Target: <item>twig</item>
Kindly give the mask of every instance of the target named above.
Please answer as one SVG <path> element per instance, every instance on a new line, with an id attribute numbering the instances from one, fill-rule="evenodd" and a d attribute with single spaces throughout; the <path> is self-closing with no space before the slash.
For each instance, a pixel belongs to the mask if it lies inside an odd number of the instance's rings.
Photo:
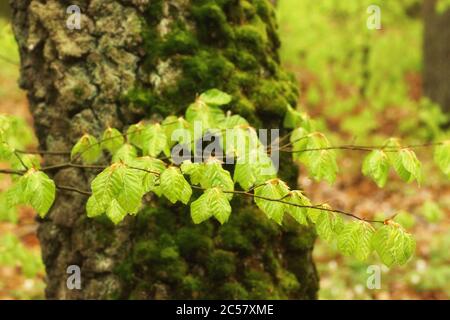
<path id="1" fill-rule="evenodd" d="M 70 152 L 66 151 L 54 151 L 36 150 L 31 151 L 23 150 L 16 150 L 18 154 L 23 154 L 42 155 L 58 155 L 65 156 L 70 155 Z"/>
<path id="2" fill-rule="evenodd" d="M 22 175 L 26 172 L 20 170 L 16 170 L 4 169 L 0 169 L 0 174 L 9 174 L 18 175 Z"/>
<path id="3" fill-rule="evenodd" d="M 127 166 L 128 168 L 136 170 L 143 171 L 149 173 L 154 174 L 158 176 L 160 176 L 160 172 L 149 170 L 141 168 L 131 166 Z"/>
<path id="4" fill-rule="evenodd" d="M 340 210 L 328 208 L 326 207 L 314 205 L 302 205 L 284 201 L 284 199 L 290 195 L 286 195 L 279 199 L 275 199 L 256 195 L 252 193 L 245 191 L 238 191 L 221 191 L 224 193 L 242 195 L 249 197 L 256 198 L 268 201 L 276 202 L 284 204 L 301 208 L 312 209 L 316 209 L 324 211 L 338 213 L 362 221 L 373 223 L 379 223 L 383 225 L 384 221 L 377 220 L 373 220 L 362 218 L 351 213 Z M 192 186 L 192 188 L 202 190 L 206 189 L 201 187 L 196 186 Z"/>
<path id="5" fill-rule="evenodd" d="M 250 192 L 256 189 L 265 185 L 267 183 L 263 183 L 256 185 L 252 187 L 248 190 L 246 191 L 249 192 Z"/>
<path id="6" fill-rule="evenodd" d="M 16 150 L 13 151 L 13 152 L 16 157 L 20 162 L 22 166 L 26 169 L 28 169 L 28 168 L 25 164 L 20 156 Z"/>
<path id="7" fill-rule="evenodd" d="M 41 168 L 41 171 L 49 171 L 57 169 L 69 168 L 69 167 L 86 169 L 103 170 L 107 168 L 107 166 L 97 165 L 92 165 L 76 164 L 71 162 L 67 162 L 67 163 L 58 164 L 45 167 Z"/>
<path id="8" fill-rule="evenodd" d="M 397 152 L 403 149 L 410 149 L 428 147 L 442 145 L 444 142 L 439 142 L 435 143 L 428 143 L 412 145 L 395 147 L 379 146 L 365 146 L 349 145 L 335 146 L 320 148 L 315 148 L 295 150 L 282 150 L 282 147 L 278 150 L 282 152 L 293 153 L 309 152 L 327 150 L 343 150 L 366 151 L 382 150 L 386 152 Z"/>
<path id="9" fill-rule="evenodd" d="M 81 190 L 77 188 L 69 186 L 57 185 L 56 184 L 56 188 L 60 190 L 74 192 L 84 195 L 89 196 L 90 196 L 93 194 L 89 191 L 87 191 Z"/>

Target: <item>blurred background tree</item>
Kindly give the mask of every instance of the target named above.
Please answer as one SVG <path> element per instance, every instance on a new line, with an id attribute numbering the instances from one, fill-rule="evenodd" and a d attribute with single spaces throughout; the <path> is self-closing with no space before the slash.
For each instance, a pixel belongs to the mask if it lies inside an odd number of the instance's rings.
<path id="1" fill-rule="evenodd" d="M 423 13 L 425 25 L 423 51 L 424 49 L 424 86 L 425 94 L 435 102 L 442 106 L 443 110 L 450 115 L 450 7 L 439 7 L 439 0 L 424 0 L 423 9 Z"/>

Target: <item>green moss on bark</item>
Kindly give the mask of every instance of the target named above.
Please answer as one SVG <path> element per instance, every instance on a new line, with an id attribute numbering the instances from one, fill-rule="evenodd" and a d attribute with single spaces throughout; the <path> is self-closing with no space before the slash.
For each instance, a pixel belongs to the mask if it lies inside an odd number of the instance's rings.
<path id="1" fill-rule="evenodd" d="M 165 115 L 182 112 L 188 103 L 194 99 L 196 94 L 214 87 L 224 90 L 235 97 L 231 107 L 232 111 L 248 117 L 257 125 L 261 124 L 257 115 L 283 114 L 287 104 L 295 105 L 298 92 L 294 81 L 279 65 L 278 49 L 280 44 L 276 32 L 276 21 L 272 5 L 265 0 L 257 1 L 236 1 L 193 0 L 184 15 L 165 9 L 163 1 L 152 1 L 147 11 L 144 39 L 146 51 L 145 73 L 157 74 L 162 61 L 168 61 L 179 73 L 175 82 L 157 86 L 156 95 L 146 92 L 155 87 L 154 83 L 134 90 L 128 93 L 127 100 L 145 109 L 149 113 L 159 113 Z"/>

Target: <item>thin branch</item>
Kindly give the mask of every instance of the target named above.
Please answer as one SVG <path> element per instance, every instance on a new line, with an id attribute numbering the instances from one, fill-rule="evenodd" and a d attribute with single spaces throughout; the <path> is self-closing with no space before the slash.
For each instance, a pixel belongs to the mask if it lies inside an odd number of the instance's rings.
<path id="1" fill-rule="evenodd" d="M 93 194 L 89 191 L 85 191 L 74 187 L 61 185 L 56 185 L 56 188 L 60 190 L 74 192 L 84 195 L 89 196 L 90 196 Z"/>
<path id="2" fill-rule="evenodd" d="M 54 151 L 36 150 L 29 151 L 25 150 L 15 150 L 20 154 L 24 154 L 41 155 L 53 155 L 58 156 L 58 155 L 62 156 L 66 156 L 70 155 L 70 152 L 66 151 Z"/>
<path id="3" fill-rule="evenodd" d="M 267 183 L 263 183 L 256 185 L 252 187 L 248 190 L 246 191 L 249 192 L 250 192 L 256 189 L 265 185 Z"/>
<path id="4" fill-rule="evenodd" d="M 100 140 L 93 144 L 88 146 L 88 147 L 81 152 L 76 155 L 72 160 L 74 162 L 81 158 L 82 155 L 93 147 L 101 145 L 103 142 L 111 140 L 116 138 L 118 136 L 114 136 L 112 137 Z M 128 136 L 128 135 L 134 133 L 138 132 L 144 129 L 145 128 L 139 128 L 130 132 L 121 133 L 122 137 L 124 137 L 126 140 Z"/>
<path id="5" fill-rule="evenodd" d="M 374 223 L 384 223 L 384 221 L 372 220 L 365 219 L 357 216 L 351 213 L 340 210 L 324 207 L 320 205 L 301 205 L 284 201 L 289 195 L 288 194 L 278 199 L 275 199 L 256 195 L 250 192 L 264 185 L 265 184 L 261 184 L 253 187 L 247 191 L 223 191 L 223 193 L 242 195 L 249 197 L 263 199 L 261 200 L 271 201 L 302 208 L 317 209 L 324 211 L 332 212 L 342 214 L 362 221 Z M 93 169 L 105 168 L 102 166 L 92 166 L 80 165 L 69 163 L 64 164 L 40 169 L 43 171 L 58 168 L 68 167 L 87 168 L 95 168 Z M 83 195 L 90 196 L 93 194 L 89 191 L 82 190 L 74 187 L 61 185 L 56 185 L 57 189 L 66 191 L 75 192 Z M 0 169 L 0 173 L 9 174 L 23 175 L 24 171 L 11 170 L 5 169 Z M 128 167 L 131 169 L 139 170 L 160 176 L 160 172 L 134 167 Z M 192 185 L 192 188 L 201 190 L 205 190 L 207 189 L 198 186 Z"/>
<path id="6" fill-rule="evenodd" d="M 16 150 L 13 151 L 15 152 L 13 152 L 15 156 L 20 162 L 22 166 L 26 169 L 28 169 L 28 168 L 25 163 L 24 163 L 22 159 Z"/>
<path id="7" fill-rule="evenodd" d="M 306 136 L 304 136 L 294 140 L 295 141 L 290 141 L 290 142 L 278 148 L 280 149 L 277 150 L 281 150 L 288 147 L 292 145 L 296 142 L 300 141 L 309 137 L 307 134 Z"/>
<path id="8" fill-rule="evenodd" d="M 327 150 L 346 150 L 361 151 L 368 152 L 376 150 L 382 150 L 386 152 L 397 152 L 403 149 L 411 149 L 428 147 L 442 145 L 444 142 L 439 142 L 435 143 L 428 143 L 412 145 L 396 147 L 378 146 L 367 146 L 349 145 L 335 146 L 320 148 L 315 148 L 295 150 L 283 150 L 280 147 L 279 151 L 289 153 L 296 153 L 309 152 Z"/>
<path id="9" fill-rule="evenodd" d="M 224 191 L 224 193 L 236 193 L 255 198 L 257 198 L 269 201 L 277 202 L 301 208 L 318 209 L 324 211 L 337 213 L 345 215 L 356 219 L 362 221 L 374 223 L 384 223 L 384 221 L 374 220 L 370 220 L 362 218 L 351 213 L 346 212 L 341 210 L 328 208 L 326 207 L 314 205 L 301 205 L 289 202 L 282 200 L 287 197 L 286 196 L 281 199 L 274 199 L 266 197 L 260 196 L 250 193 L 246 192 L 234 191 L 235 192 L 228 191 Z"/>
<path id="10" fill-rule="evenodd" d="M 288 133 L 279 138 L 279 141 L 280 143 L 284 141 L 289 138 L 292 134 L 293 131 L 289 131 Z"/>
<path id="11" fill-rule="evenodd" d="M 221 191 L 224 193 L 232 194 L 241 195 L 249 197 L 256 198 L 268 201 L 276 202 L 284 204 L 301 208 L 312 209 L 316 209 L 324 211 L 338 213 L 358 220 L 367 222 L 372 223 L 378 223 L 382 224 L 385 222 L 380 220 L 373 220 L 362 218 L 358 216 L 351 213 L 336 209 L 329 208 L 321 206 L 315 205 L 302 205 L 293 203 L 283 200 L 290 195 L 285 195 L 284 197 L 277 199 L 270 198 L 256 195 L 252 193 L 245 191 L 234 191 Z M 200 187 L 196 186 L 192 186 L 192 188 L 205 191 L 205 188 Z"/>
<path id="12" fill-rule="evenodd" d="M 7 174 L 18 175 L 22 175 L 26 172 L 19 170 L 2 169 L 0 169 L 0 174 Z"/>
<path id="13" fill-rule="evenodd" d="M 418 144 L 414 145 L 396 147 L 390 146 L 366 146 L 350 145 L 334 146 L 322 148 L 305 149 L 299 150 L 283 150 L 287 147 L 300 140 L 306 138 L 306 136 L 289 143 L 279 148 L 279 151 L 291 153 L 316 151 L 327 150 L 344 150 L 365 151 L 382 150 L 388 152 L 398 152 L 399 150 L 406 149 L 418 148 L 442 145 L 444 142 Z M 265 184 L 254 186 L 247 191 L 222 191 L 225 193 L 229 193 L 281 203 L 301 208 L 314 209 L 330 212 L 338 213 L 362 221 L 373 223 L 384 223 L 384 221 L 375 220 L 371 220 L 359 217 L 351 213 L 340 210 L 328 208 L 321 205 L 301 205 L 284 201 L 289 196 L 287 195 L 279 199 L 274 199 L 256 195 L 251 192 Z M 110 139 L 114 139 L 114 137 L 101 140 L 94 144 L 89 146 L 79 154 L 70 162 L 43 167 L 41 170 L 46 171 L 71 167 L 76 168 L 100 170 L 104 170 L 108 166 L 96 165 L 87 165 L 73 163 L 77 160 L 90 148 L 100 144 Z M 19 154 L 38 154 L 61 155 L 69 155 L 71 152 L 35 151 L 29 151 L 15 150 L 14 153 L 24 167 L 27 168 Z M 83 195 L 90 196 L 91 192 L 82 190 L 69 186 L 56 186 L 60 190 L 75 192 Z M 1 169 L 0 173 L 22 175 L 27 171 Z M 130 169 L 138 170 L 160 176 L 160 172 L 129 166 Z M 122 137 L 126 137 L 130 134 L 143 130 L 143 127 L 130 132 L 122 133 Z M 285 140 L 290 134 L 281 137 L 280 141 Z M 196 186 L 191 186 L 196 189 L 206 190 L 206 189 Z"/>
<path id="14" fill-rule="evenodd" d="M 154 174 L 155 175 L 160 176 L 161 174 L 160 172 L 149 170 L 141 168 L 129 166 L 127 166 L 128 168 L 141 171 L 148 173 Z"/>
<path id="15" fill-rule="evenodd" d="M 69 151 L 57 151 L 35 150 L 30 150 L 32 151 L 24 150 L 15 150 L 19 153 L 22 154 L 26 154 L 43 155 L 68 156 L 72 153 Z M 104 142 L 110 140 L 115 139 L 115 137 L 111 137 L 109 138 L 103 139 L 94 144 L 89 146 L 74 158 L 73 161 L 78 160 L 81 155 L 92 147 L 99 145 Z M 125 139 L 127 135 L 132 134 L 138 132 L 144 128 L 140 128 L 130 132 L 122 133 L 121 134 Z M 164 126 L 165 126 L 177 123 L 179 121 L 175 121 L 167 123 L 161 124 L 159 125 Z"/>
<path id="16" fill-rule="evenodd" d="M 103 170 L 107 168 L 107 166 L 99 165 L 94 165 L 76 164 L 71 162 L 67 162 L 67 163 L 58 164 L 45 167 L 41 168 L 41 171 L 49 171 L 57 169 L 61 169 L 73 167 L 71 168 L 91 169 L 98 170 Z"/>

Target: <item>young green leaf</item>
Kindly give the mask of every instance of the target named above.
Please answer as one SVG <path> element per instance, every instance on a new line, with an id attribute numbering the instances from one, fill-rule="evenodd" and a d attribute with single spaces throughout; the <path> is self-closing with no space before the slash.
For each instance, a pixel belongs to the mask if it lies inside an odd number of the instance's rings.
<path id="1" fill-rule="evenodd" d="M 294 160 L 298 160 L 306 166 L 311 176 L 318 181 L 324 180 L 332 184 L 336 179 L 338 168 L 336 161 L 336 155 L 334 151 L 329 149 L 330 145 L 328 139 L 321 133 L 317 132 L 306 134 L 306 130 L 299 128 L 292 133 L 291 142 L 293 145 L 293 154 Z"/>
<path id="2" fill-rule="evenodd" d="M 249 124 L 246 119 L 238 115 L 234 115 L 228 114 L 227 115 L 225 119 L 221 124 L 220 122 L 220 128 L 225 129 L 233 129 L 239 127 L 243 128 L 249 126 Z"/>
<path id="3" fill-rule="evenodd" d="M 321 216 L 322 212 L 322 211 L 319 207 L 324 207 L 328 208 L 328 205 L 324 205 L 320 206 L 317 207 L 319 208 L 312 208 L 309 210 L 307 212 L 309 220 L 314 223 L 318 223 L 317 222 Z"/>
<path id="4" fill-rule="evenodd" d="M 407 182 L 411 182 L 415 180 L 420 184 L 422 181 L 422 173 L 421 164 L 412 150 L 408 149 L 402 149 L 398 151 L 397 155 L 391 157 L 392 164 L 394 168 L 397 173 L 403 180 Z"/>
<path id="5" fill-rule="evenodd" d="M 254 185 L 255 185 L 257 178 L 257 174 L 256 176 L 257 171 L 254 164 L 253 163 L 240 161 L 238 160 L 235 166 L 233 178 L 233 180 L 241 186 L 244 190 L 248 190 L 249 189 Z"/>
<path id="6" fill-rule="evenodd" d="M 122 207 L 116 199 L 113 199 L 110 204 L 106 210 L 106 214 L 109 219 L 115 224 L 117 224 L 121 222 L 125 217 L 127 215 L 127 211 Z"/>
<path id="7" fill-rule="evenodd" d="M 21 177 L 18 181 L 8 192 L 8 199 L 11 205 L 16 205 L 20 204 L 31 205 L 38 213 L 42 218 L 46 215 L 53 203 L 55 198 L 55 183 L 44 173 L 30 168 L 27 173 Z"/>
<path id="8" fill-rule="evenodd" d="M 136 214 L 140 207 L 142 198 L 144 191 L 141 174 L 136 170 L 130 168 L 126 165 L 122 163 L 115 163 L 107 168 L 96 177 L 91 183 L 92 195 L 88 201 L 87 206 L 87 212 L 89 217 L 97 216 L 105 212 L 110 219 L 116 224 L 123 220 L 126 214 Z"/>
<path id="9" fill-rule="evenodd" d="M 245 128 L 241 127 L 234 127 L 236 128 L 226 130 L 226 134 L 223 138 L 223 148 L 226 154 L 231 155 L 236 155 L 241 157 L 248 154 L 254 150 L 261 146 L 259 139 L 256 132 L 253 128 L 249 127 Z"/>
<path id="10" fill-rule="evenodd" d="M 81 156 L 84 162 L 89 163 L 93 163 L 97 161 L 101 154 L 101 148 L 100 144 L 95 137 L 88 134 L 84 134 L 78 141 L 73 148 L 71 152 L 71 157 L 72 161 L 76 156 Z"/>
<path id="11" fill-rule="evenodd" d="M 124 143 L 124 138 L 123 136 L 117 129 L 113 128 L 107 128 L 104 132 L 102 138 L 101 147 L 107 150 L 111 153 L 114 154 Z"/>
<path id="12" fill-rule="evenodd" d="M 15 154 L 13 153 L 11 159 L 10 157 L 10 162 L 12 169 L 19 170 L 27 170 L 31 168 L 37 169 L 41 169 L 40 159 L 37 155 L 25 154 Z"/>
<path id="13" fill-rule="evenodd" d="M 293 205 L 286 205 L 286 212 L 290 214 L 298 223 L 304 225 L 308 225 L 308 208 L 299 207 L 302 206 L 312 206 L 310 201 L 301 191 L 296 190 L 289 192 L 289 195 L 283 200 Z M 294 206 L 295 205 L 299 206 Z"/>
<path id="14" fill-rule="evenodd" d="M 392 164 L 398 156 L 398 151 L 402 148 L 401 146 L 400 139 L 391 137 L 384 142 L 383 146 L 383 150 L 388 151 L 390 152 L 386 152 L 386 153 L 391 163 Z"/>
<path id="15" fill-rule="evenodd" d="M 230 95 L 217 89 L 212 89 L 207 91 L 200 95 L 200 100 L 210 106 L 220 106 L 228 104 L 231 102 L 232 98 Z"/>
<path id="16" fill-rule="evenodd" d="M 0 161 L 9 161 L 13 155 L 14 151 L 14 149 L 8 144 L 4 142 L 0 142 Z"/>
<path id="17" fill-rule="evenodd" d="M 290 106 L 288 106 L 285 116 L 283 124 L 284 128 L 297 129 L 295 128 L 304 130 L 308 133 L 311 133 L 315 131 L 316 124 L 315 126 L 315 124 L 308 115 L 308 114 L 304 112 L 300 112 L 296 110 Z"/>
<path id="18" fill-rule="evenodd" d="M 161 174 L 165 169 L 166 167 L 164 162 L 158 159 L 147 156 L 143 157 L 136 158 L 128 162 L 130 169 L 136 170 L 136 173 L 141 175 L 144 191 L 146 193 L 151 191 L 156 193 L 160 197 L 159 187 L 157 183 Z"/>
<path id="19" fill-rule="evenodd" d="M 214 188 L 210 189 L 207 189 L 204 194 L 191 204 L 191 216 L 194 222 L 194 223 L 198 224 L 214 216 L 221 224 L 223 224 L 228 221 L 230 215 L 232 210 L 227 197 L 219 188 Z"/>
<path id="20" fill-rule="evenodd" d="M 363 160 L 362 172 L 364 175 L 372 178 L 380 188 L 384 187 L 386 183 L 388 177 L 389 169 L 389 160 L 385 152 L 378 150 L 374 150 Z"/>
<path id="21" fill-rule="evenodd" d="M 410 258 L 415 250 L 415 241 L 412 236 L 408 233 L 399 225 L 393 222 L 391 222 L 378 229 L 372 237 L 372 246 L 380 257 L 383 263 L 389 267 L 393 265 L 404 265 Z"/>
<path id="22" fill-rule="evenodd" d="M 274 179 L 266 182 L 266 184 L 255 189 L 255 195 L 254 200 L 257 206 L 266 214 L 269 219 L 272 219 L 276 222 L 281 225 L 282 223 L 284 213 L 286 209 L 286 204 L 284 204 L 282 199 L 289 193 L 289 189 L 287 185 L 282 181 L 278 179 Z"/>
<path id="23" fill-rule="evenodd" d="M 164 151 L 166 155 L 170 155 L 170 152 L 167 138 L 165 133 L 160 124 L 156 124 L 147 126 L 144 132 L 143 151 L 144 155 L 149 155 L 153 157 L 157 157 L 160 153 Z"/>
<path id="24" fill-rule="evenodd" d="M 373 227 L 369 223 L 362 221 L 355 221 L 346 224 L 341 231 L 338 236 L 338 249 L 345 255 L 355 255 L 356 258 L 360 260 L 366 260 L 371 252 L 372 250 L 371 242 L 374 231 Z"/>
<path id="25" fill-rule="evenodd" d="M 421 169 L 421 165 L 414 152 L 401 146 L 399 139 L 395 138 L 390 138 L 384 143 L 384 148 L 386 151 L 390 162 L 401 179 L 409 183 L 416 179 L 420 185 L 422 176 Z"/>
<path id="26" fill-rule="evenodd" d="M 127 139 L 130 144 L 132 144 L 142 150 L 144 147 L 144 134 L 146 127 L 142 121 L 138 123 L 130 126 L 127 131 Z"/>
<path id="27" fill-rule="evenodd" d="M 326 241 L 330 242 L 336 238 L 336 237 L 341 231 L 344 225 L 342 217 L 337 213 L 329 211 L 317 209 L 319 210 L 319 215 L 316 220 L 316 229 L 319 236 Z M 328 206 L 324 208 L 329 208 Z"/>
<path id="28" fill-rule="evenodd" d="M 168 146 L 171 147 L 178 143 L 180 144 L 191 145 L 192 141 L 190 130 L 190 125 L 185 119 L 181 117 L 169 116 L 162 122 L 162 126 L 167 139 Z"/>
<path id="29" fill-rule="evenodd" d="M 225 116 L 222 110 L 217 107 L 211 106 L 205 103 L 198 101 L 189 106 L 186 111 L 185 117 L 191 126 L 193 128 L 201 124 L 201 134 L 212 128 L 214 129 L 219 128 L 221 123 L 223 123 Z M 194 138 L 199 138 L 198 136 Z"/>
<path id="30" fill-rule="evenodd" d="M 141 200 L 143 196 L 145 191 L 143 187 L 142 177 L 137 170 L 132 169 L 126 166 L 122 173 L 121 170 L 117 170 L 116 174 L 120 175 L 121 183 L 120 190 L 116 198 L 117 204 L 127 213 L 136 215 L 141 205 Z"/>
<path id="31" fill-rule="evenodd" d="M 101 211 L 101 213 L 105 212 L 109 206 L 112 200 L 117 197 L 121 189 L 121 174 L 117 174 L 117 171 L 123 171 L 124 164 L 117 163 L 103 170 L 100 174 L 95 177 L 91 184 L 92 194 L 91 198 L 95 198 L 95 201 L 91 200 L 92 208 L 100 208 L 95 212 Z M 95 216 L 96 214 L 91 214 L 88 210 L 88 216 Z"/>
<path id="32" fill-rule="evenodd" d="M 127 143 L 125 143 L 114 153 L 112 158 L 112 162 L 122 162 L 127 163 L 131 161 L 137 157 L 137 152 L 136 148 L 132 145 Z"/>
<path id="33" fill-rule="evenodd" d="M 277 172 L 271 159 L 263 148 L 260 148 L 253 150 L 249 153 L 238 157 L 236 163 L 234 173 L 233 180 L 240 185 L 243 189 L 247 190 L 251 187 L 255 185 L 260 184 L 268 180 L 276 178 Z"/>
<path id="34" fill-rule="evenodd" d="M 303 128 L 298 128 L 294 130 L 293 130 L 290 138 L 290 142 L 292 145 L 293 154 L 292 152 L 294 162 L 295 161 L 299 161 L 302 153 L 302 150 L 305 150 L 307 146 L 309 137 L 309 132 Z"/>
<path id="35" fill-rule="evenodd" d="M 42 218 L 46 215 L 53 203 L 55 198 L 55 184 L 44 172 L 31 170 L 23 177 L 27 180 L 27 186 L 24 192 L 28 200 L 31 205 L 38 213 Z"/>
<path id="36" fill-rule="evenodd" d="M 443 142 L 443 144 L 436 147 L 434 153 L 434 159 L 436 163 L 445 175 L 450 178 L 450 140 L 448 140 Z"/>
<path id="37" fill-rule="evenodd" d="M 161 174 L 160 181 L 160 186 L 164 196 L 171 202 L 174 203 L 180 201 L 185 204 L 188 203 L 192 194 L 192 190 L 190 185 L 185 179 L 180 170 L 180 169 L 174 167 L 170 167 Z"/>
<path id="38" fill-rule="evenodd" d="M 86 206 L 87 215 L 89 218 L 93 218 L 102 215 L 106 210 L 104 204 L 94 195 L 90 197 L 89 196 Z"/>
<path id="39" fill-rule="evenodd" d="M 205 165 L 202 163 L 193 163 L 189 160 L 187 160 L 182 163 L 180 168 L 181 168 L 182 173 L 190 176 L 191 183 L 194 185 L 199 185 L 204 178 L 203 176 L 204 174 Z"/>
<path id="40" fill-rule="evenodd" d="M 293 108 L 289 105 L 287 107 L 287 111 L 286 111 L 283 123 L 284 128 L 290 129 L 294 129 L 299 127 L 302 123 L 303 118 L 301 113 Z"/>
<path id="41" fill-rule="evenodd" d="M 201 186 L 206 189 L 215 188 L 219 188 L 223 191 L 234 191 L 234 183 L 230 176 L 230 172 L 224 169 L 223 168 L 220 161 L 216 159 L 212 158 L 205 163 L 201 182 Z M 230 201 L 234 195 L 231 193 L 227 193 L 227 197 Z"/>
<path id="42" fill-rule="evenodd" d="M 335 182 L 338 171 L 338 167 L 336 161 L 336 156 L 334 151 L 328 150 L 320 150 L 315 154 L 317 158 L 316 157 L 315 161 L 312 155 L 307 166 L 310 173 L 316 181 L 324 180 L 331 184 Z"/>

